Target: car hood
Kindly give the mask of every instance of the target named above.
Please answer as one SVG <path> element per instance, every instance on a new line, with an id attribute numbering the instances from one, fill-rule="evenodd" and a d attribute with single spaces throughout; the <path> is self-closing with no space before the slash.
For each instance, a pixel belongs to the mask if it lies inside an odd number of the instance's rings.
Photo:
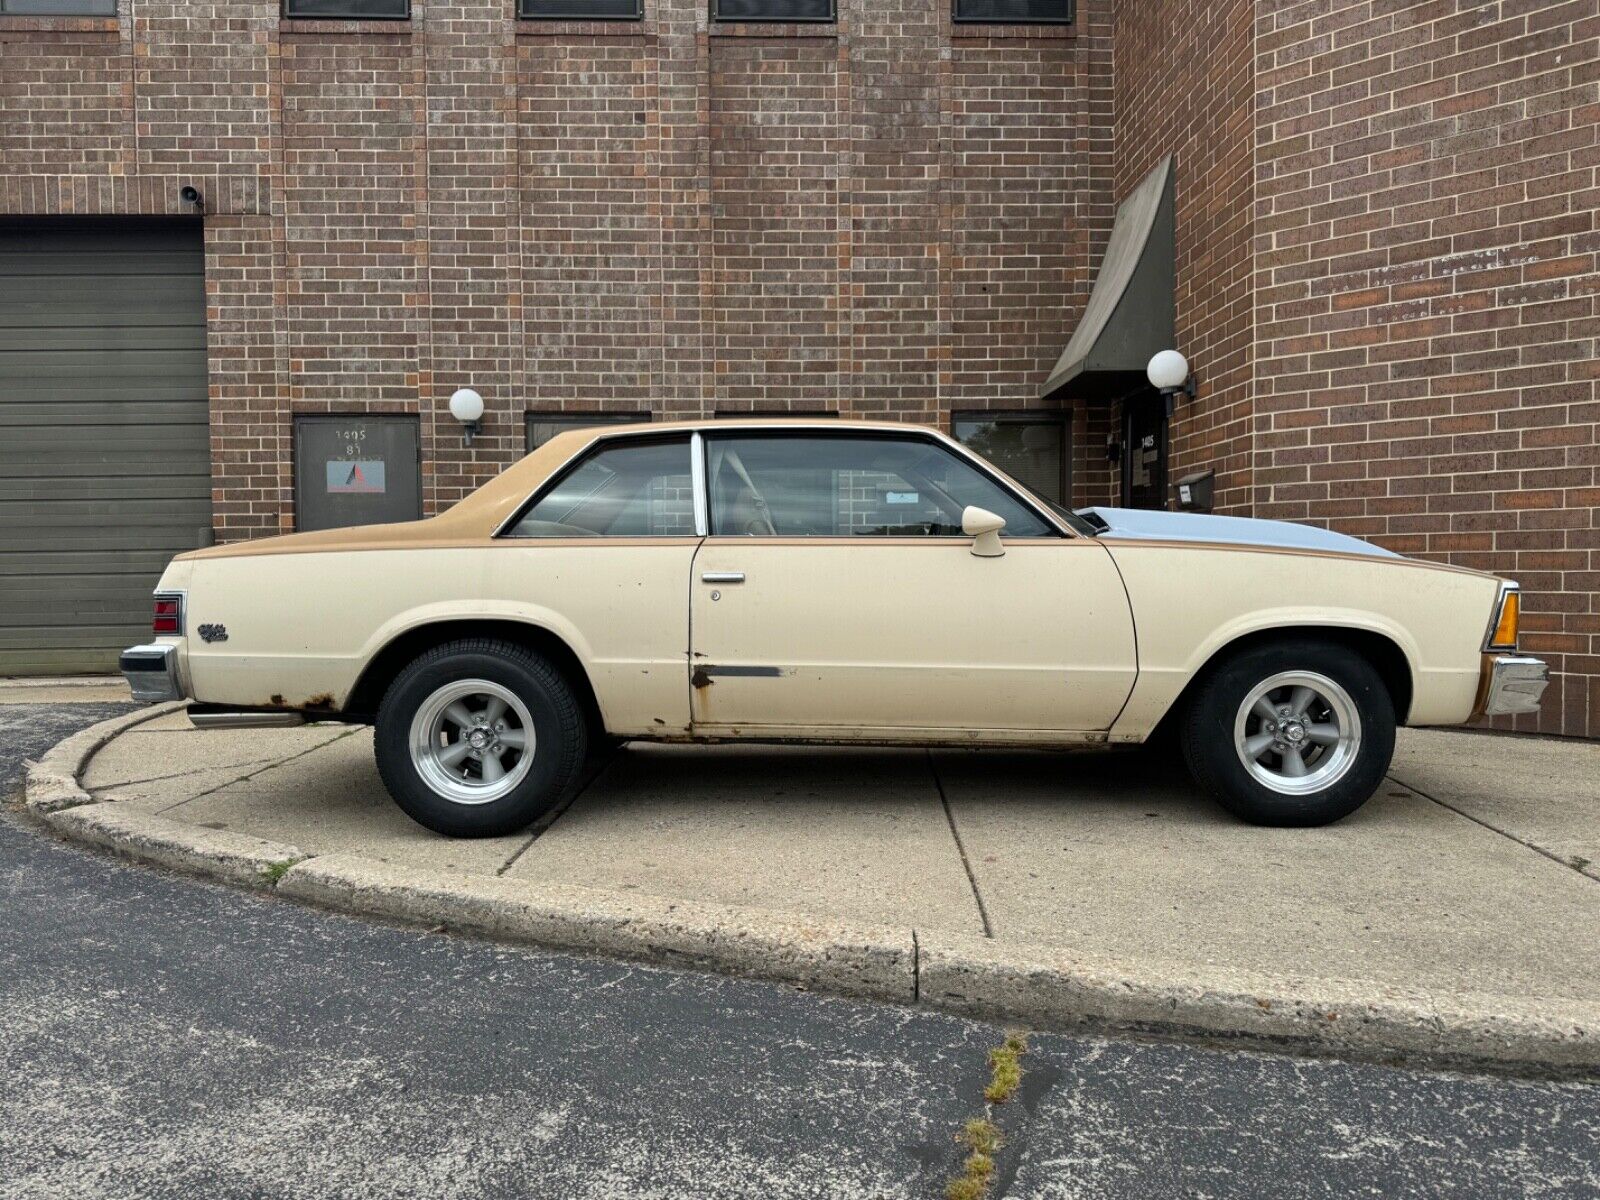
<path id="1" fill-rule="evenodd" d="M 1101 507 L 1093 507 L 1076 510 L 1095 527 L 1097 536 L 1104 540 L 1147 540 L 1184 541 L 1339 552 L 1389 558 L 1403 557 L 1393 552 L 1351 536 L 1316 527 L 1280 521 L 1192 513 Z"/>

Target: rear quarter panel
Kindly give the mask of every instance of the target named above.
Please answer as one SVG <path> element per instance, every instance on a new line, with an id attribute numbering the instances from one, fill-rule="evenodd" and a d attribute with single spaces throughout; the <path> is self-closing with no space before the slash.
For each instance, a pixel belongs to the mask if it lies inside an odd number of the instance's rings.
<path id="1" fill-rule="evenodd" d="M 544 628 L 562 638 L 586 668 L 608 726 L 615 732 L 654 732 L 687 726 L 687 574 L 696 540 L 656 539 L 645 545 L 550 539 L 451 547 L 261 554 L 208 558 L 189 564 L 189 629 L 208 622 L 227 626 L 228 641 L 211 643 L 188 637 L 187 671 L 196 699 L 213 704 L 338 710 L 344 706 L 365 665 L 392 639 L 419 626 L 454 619 L 504 619 Z"/>
<path id="2" fill-rule="evenodd" d="M 1463 723 L 1471 716 L 1477 694 L 1484 637 L 1499 581 L 1483 574 L 1401 559 L 1246 548 L 1115 542 L 1106 540 L 1128 590 L 1138 641 L 1139 677 L 1112 734 L 1115 739 L 1136 740 L 1148 734 L 1198 671 L 1229 643 L 1256 631 L 1292 627 L 1332 627 L 1366 630 L 1386 636 L 1404 652 L 1413 680 L 1412 708 L 1400 719 L 1412 725 Z"/>

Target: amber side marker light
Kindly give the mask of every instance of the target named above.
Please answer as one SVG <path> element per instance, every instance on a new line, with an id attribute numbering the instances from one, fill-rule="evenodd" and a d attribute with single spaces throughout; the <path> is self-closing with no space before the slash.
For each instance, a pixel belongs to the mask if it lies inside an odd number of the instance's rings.
<path id="1" fill-rule="evenodd" d="M 1518 644 L 1520 613 L 1520 593 L 1513 589 L 1508 589 L 1503 594 L 1499 613 L 1489 643 L 1489 648 L 1497 650 L 1515 650 Z"/>

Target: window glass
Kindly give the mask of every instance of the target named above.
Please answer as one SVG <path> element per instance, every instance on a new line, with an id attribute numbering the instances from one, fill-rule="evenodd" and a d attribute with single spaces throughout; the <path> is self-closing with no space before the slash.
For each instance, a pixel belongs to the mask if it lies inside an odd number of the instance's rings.
<path id="1" fill-rule="evenodd" d="M 1057 415 L 1017 416 L 984 414 L 956 418 L 952 426 L 955 439 L 1038 495 L 1058 504 L 1066 503 L 1069 493 L 1067 473 L 1068 453 L 1068 429 L 1064 417 Z"/>
<path id="2" fill-rule="evenodd" d="M 1054 531 L 1044 520 L 972 466 L 936 443 L 918 439 L 778 435 L 766 437 L 713 437 L 708 444 L 708 474 L 713 532 L 723 536 L 962 536 L 962 512 L 969 504 L 988 509 L 1006 518 L 1006 534 L 1017 537 L 1051 536 Z"/>
<path id="3" fill-rule="evenodd" d="M 720 21 L 780 21 L 786 22 L 831 21 L 835 19 L 834 0 L 713 0 L 713 16 Z"/>
<path id="4" fill-rule="evenodd" d="M 0 0 L 0 14 L 15 15 L 93 15 L 114 16 L 117 12 L 116 0 Z"/>
<path id="5" fill-rule="evenodd" d="M 1074 15 L 1074 0 L 954 0 L 953 17 L 958 22 L 1015 23 L 1071 23 Z"/>
<path id="6" fill-rule="evenodd" d="M 292 18 L 396 19 L 409 18 L 409 0 L 284 0 L 284 16 Z"/>
<path id="7" fill-rule="evenodd" d="M 527 512 L 510 532 L 510 537 L 595 537 L 691 536 L 695 533 L 689 439 L 673 437 L 598 448 L 562 477 Z"/>
<path id="8" fill-rule="evenodd" d="M 519 15 L 525 19 L 641 19 L 643 14 L 642 0 L 519 0 Z"/>
<path id="9" fill-rule="evenodd" d="M 651 420 L 650 414 L 556 414 L 531 412 L 526 415 L 526 448 L 530 453 L 560 434 L 570 430 L 622 424 L 647 423 Z"/>

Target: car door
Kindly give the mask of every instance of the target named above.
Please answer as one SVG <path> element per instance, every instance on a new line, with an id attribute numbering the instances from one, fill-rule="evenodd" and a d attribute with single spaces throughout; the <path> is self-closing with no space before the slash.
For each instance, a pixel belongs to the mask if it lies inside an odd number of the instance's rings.
<path id="1" fill-rule="evenodd" d="M 487 611 L 514 612 L 549 628 L 573 650 L 591 679 L 610 732 L 623 736 L 685 735 L 690 725 L 684 682 L 689 616 L 688 581 L 698 538 L 690 435 L 603 437 L 546 486 L 497 542 L 482 589 Z"/>
<path id="2" fill-rule="evenodd" d="M 1108 553 L 1093 539 L 1067 536 L 1007 488 L 933 436 L 806 430 L 713 432 L 705 437 L 710 534 L 695 556 L 691 589 L 691 713 L 696 734 L 810 736 L 845 739 L 968 737 L 973 733 L 1022 738 L 1108 729 L 1131 690 L 1137 665 L 1126 593 Z M 1006 519 L 1003 557 L 976 557 L 960 518 L 967 504 L 992 510 Z"/>

